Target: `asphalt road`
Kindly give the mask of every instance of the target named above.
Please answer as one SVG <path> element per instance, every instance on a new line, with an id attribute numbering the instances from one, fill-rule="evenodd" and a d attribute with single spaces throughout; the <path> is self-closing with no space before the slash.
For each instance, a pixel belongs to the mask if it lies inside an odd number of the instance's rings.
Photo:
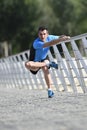
<path id="1" fill-rule="evenodd" d="M 9 89 L 1 88 L 0 89 L 0 130 L 87 130 L 87 94 L 84 94 L 76 95 L 63 92 L 62 93 L 55 91 L 55 95 L 54 98 L 49 99 L 47 96 L 47 91 L 45 90 L 28 90 L 20 89 L 22 90 L 17 89 L 13 89 L 7 88 Z"/>

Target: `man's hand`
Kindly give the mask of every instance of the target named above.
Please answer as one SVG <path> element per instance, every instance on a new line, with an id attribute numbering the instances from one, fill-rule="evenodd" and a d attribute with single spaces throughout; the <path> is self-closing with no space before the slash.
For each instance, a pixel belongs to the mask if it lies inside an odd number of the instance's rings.
<path id="1" fill-rule="evenodd" d="M 71 39 L 70 38 L 70 36 L 62 35 L 59 37 L 60 42 L 63 41 Z"/>

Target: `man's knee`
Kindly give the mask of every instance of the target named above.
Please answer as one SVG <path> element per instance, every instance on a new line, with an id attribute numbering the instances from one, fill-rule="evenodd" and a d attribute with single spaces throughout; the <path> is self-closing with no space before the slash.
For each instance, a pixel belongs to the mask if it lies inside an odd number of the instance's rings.
<path id="1" fill-rule="evenodd" d="M 31 64 L 30 62 L 25 62 L 25 67 L 28 68 L 32 65 Z"/>
<path id="2" fill-rule="evenodd" d="M 48 68 L 49 67 L 45 66 L 43 67 L 42 68 L 42 69 L 44 73 L 48 72 Z"/>

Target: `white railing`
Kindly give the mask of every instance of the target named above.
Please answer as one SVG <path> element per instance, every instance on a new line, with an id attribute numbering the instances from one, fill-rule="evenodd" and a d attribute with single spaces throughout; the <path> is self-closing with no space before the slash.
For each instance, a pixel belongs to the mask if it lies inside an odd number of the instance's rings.
<path id="1" fill-rule="evenodd" d="M 58 62 L 59 66 L 59 68 L 60 69 L 56 70 L 52 68 L 49 70 L 52 76 L 53 82 L 53 88 L 59 91 L 64 91 L 78 93 L 86 93 L 87 91 L 87 34 L 81 34 L 83 35 L 76 36 L 71 38 L 70 41 L 68 41 L 60 43 L 62 47 L 63 51 L 64 52 L 59 52 L 58 48 L 58 44 L 50 48 L 53 50 L 50 50 L 48 55 L 50 60 Z M 16 55 L 8 56 L 10 57 L 0 59 L 0 87 L 15 88 L 19 88 L 19 89 L 23 88 L 30 89 L 47 89 L 47 88 L 42 71 L 40 70 L 37 75 L 32 75 L 25 67 L 25 63 L 28 59 L 29 55 L 29 50 L 25 51 Z M 79 47 L 80 44 L 80 49 Z"/>

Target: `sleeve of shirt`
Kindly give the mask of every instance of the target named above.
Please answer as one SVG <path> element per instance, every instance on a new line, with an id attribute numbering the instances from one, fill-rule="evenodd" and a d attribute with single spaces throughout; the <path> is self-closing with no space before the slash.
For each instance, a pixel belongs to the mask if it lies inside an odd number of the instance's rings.
<path id="1" fill-rule="evenodd" d="M 59 38 L 59 36 L 55 35 L 49 35 L 48 37 L 49 41 L 54 40 Z"/>
<path id="2" fill-rule="evenodd" d="M 44 42 L 40 41 L 34 41 L 33 46 L 36 50 L 37 49 L 43 48 Z"/>

